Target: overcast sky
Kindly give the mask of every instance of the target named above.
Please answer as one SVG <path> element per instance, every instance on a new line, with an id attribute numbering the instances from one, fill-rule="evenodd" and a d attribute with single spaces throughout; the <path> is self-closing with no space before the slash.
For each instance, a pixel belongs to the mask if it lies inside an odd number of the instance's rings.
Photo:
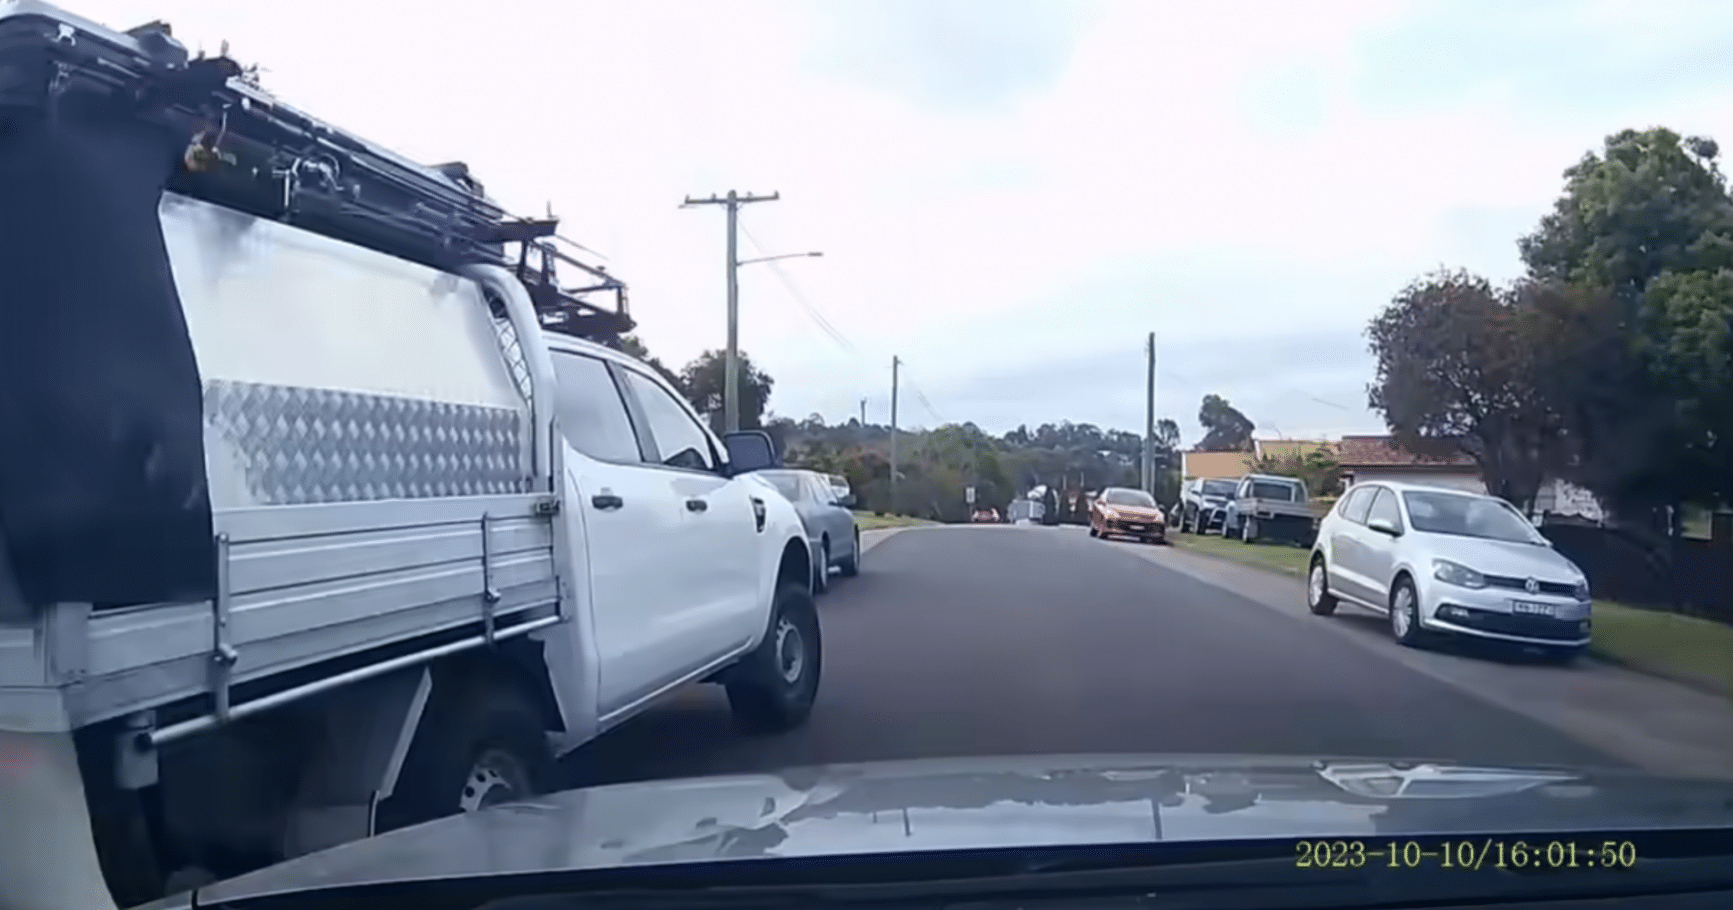
<path id="1" fill-rule="evenodd" d="M 1733 141 L 1733 3 L 1617 0 L 1082 2 L 1027 0 L 500 0 L 439 6 L 394 0 L 305 0 L 292 4 L 199 0 L 84 0 L 70 9 L 119 28 L 165 18 L 184 42 L 262 65 L 264 86 L 289 103 L 426 162 L 465 160 L 496 198 L 529 215 L 553 206 L 568 236 L 600 252 L 630 287 L 642 338 L 675 367 L 724 339 L 724 217 L 718 208 L 678 209 L 686 194 L 780 191 L 782 200 L 744 208 L 741 257 L 820 250 L 825 257 L 746 266 L 741 273 L 742 347 L 775 378 L 774 412 L 844 421 L 865 397 L 870 420 L 886 421 L 892 355 L 905 361 L 904 424 L 972 421 L 994 432 L 1065 419 L 1133 430 L 1142 427 L 1144 333 L 1159 337 L 1158 410 L 1194 442 L 1199 398 L 1218 392 L 1258 423 L 1260 436 L 1330 436 L 1383 429 L 1366 405 L 1365 323 L 1409 278 L 1445 263 L 1508 279 L 1519 270 L 1514 244 L 1557 196 L 1562 170 L 1616 129 L 1659 125 Z"/>

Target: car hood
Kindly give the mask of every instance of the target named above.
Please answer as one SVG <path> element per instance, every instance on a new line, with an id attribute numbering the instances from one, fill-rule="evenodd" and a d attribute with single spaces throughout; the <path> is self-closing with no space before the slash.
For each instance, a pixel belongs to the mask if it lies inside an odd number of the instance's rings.
<path id="1" fill-rule="evenodd" d="M 438 821 L 341 846 L 201 889 L 200 904 L 316 887 L 465 876 L 780 857 L 899 853 L 928 850 L 1309 836 L 1339 837 L 1733 825 L 1733 782 L 1652 778 L 1629 772 L 1469 766 L 1430 762 L 1217 756 L 1057 756 L 986 759 L 946 759 L 829 766 L 759 774 L 636 783 L 570 791 Z"/>

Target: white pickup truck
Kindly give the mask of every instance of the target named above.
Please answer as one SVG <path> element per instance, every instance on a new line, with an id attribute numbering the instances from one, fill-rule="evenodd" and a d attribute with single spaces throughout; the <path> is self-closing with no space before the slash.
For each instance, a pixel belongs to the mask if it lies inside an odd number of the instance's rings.
<path id="1" fill-rule="evenodd" d="M 631 327 L 621 282 L 555 247 L 554 220 L 510 220 L 459 164 L 425 168 L 280 104 L 229 58 L 192 58 L 160 23 L 120 33 L 31 0 L 0 1 L 0 8 L 0 366 L 0 906 L 11 910 L 122 905 L 418 820 L 531 794 L 551 784 L 555 759 L 691 681 L 720 683 L 743 730 L 776 732 L 804 722 L 818 693 L 822 654 L 809 547 L 795 509 L 752 471 L 778 464 L 765 434 L 715 435 L 657 373 L 605 343 Z M 587 287 L 562 287 L 557 263 L 583 271 Z"/>

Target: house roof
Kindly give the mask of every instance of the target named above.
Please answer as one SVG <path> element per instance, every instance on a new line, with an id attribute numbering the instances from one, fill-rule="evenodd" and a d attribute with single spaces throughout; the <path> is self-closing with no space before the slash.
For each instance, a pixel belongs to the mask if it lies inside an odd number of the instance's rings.
<path id="1" fill-rule="evenodd" d="M 1327 440 L 1255 440 L 1254 445 L 1257 456 L 1261 458 L 1267 457 L 1290 458 L 1307 455 L 1321 448 L 1333 454 L 1337 451 L 1338 444 Z"/>
<path id="2" fill-rule="evenodd" d="M 1222 477 L 1238 477 L 1250 472 L 1254 453 L 1246 452 L 1181 452 L 1183 479 Z"/>
<path id="3" fill-rule="evenodd" d="M 1371 467 L 1400 467 L 1449 471 L 1454 472 L 1477 467 L 1472 458 L 1461 452 L 1453 452 L 1443 457 L 1430 457 L 1413 454 L 1398 446 L 1390 436 L 1368 436 L 1344 436 L 1338 446 L 1337 459 L 1342 468 Z"/>

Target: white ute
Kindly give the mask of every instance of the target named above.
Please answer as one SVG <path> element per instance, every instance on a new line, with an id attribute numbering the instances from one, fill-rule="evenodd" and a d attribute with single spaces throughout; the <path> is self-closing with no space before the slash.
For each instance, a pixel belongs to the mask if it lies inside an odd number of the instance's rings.
<path id="1" fill-rule="evenodd" d="M 807 540 L 793 507 L 751 471 L 777 465 L 768 436 L 750 432 L 717 439 L 668 383 L 606 343 L 632 326 L 618 280 L 557 250 L 553 220 L 510 220 L 460 165 L 423 167 L 278 103 L 227 57 L 192 59 L 159 23 L 120 33 L 31 0 L 0 0 L 0 202 L 0 638 L 0 907 L 15 910 L 123 905 L 419 820 L 532 794 L 553 783 L 554 760 L 691 681 L 721 683 L 742 729 L 768 733 L 804 723 L 820 684 L 821 646 Z M 560 287 L 556 261 L 583 271 L 588 287 Z"/>

